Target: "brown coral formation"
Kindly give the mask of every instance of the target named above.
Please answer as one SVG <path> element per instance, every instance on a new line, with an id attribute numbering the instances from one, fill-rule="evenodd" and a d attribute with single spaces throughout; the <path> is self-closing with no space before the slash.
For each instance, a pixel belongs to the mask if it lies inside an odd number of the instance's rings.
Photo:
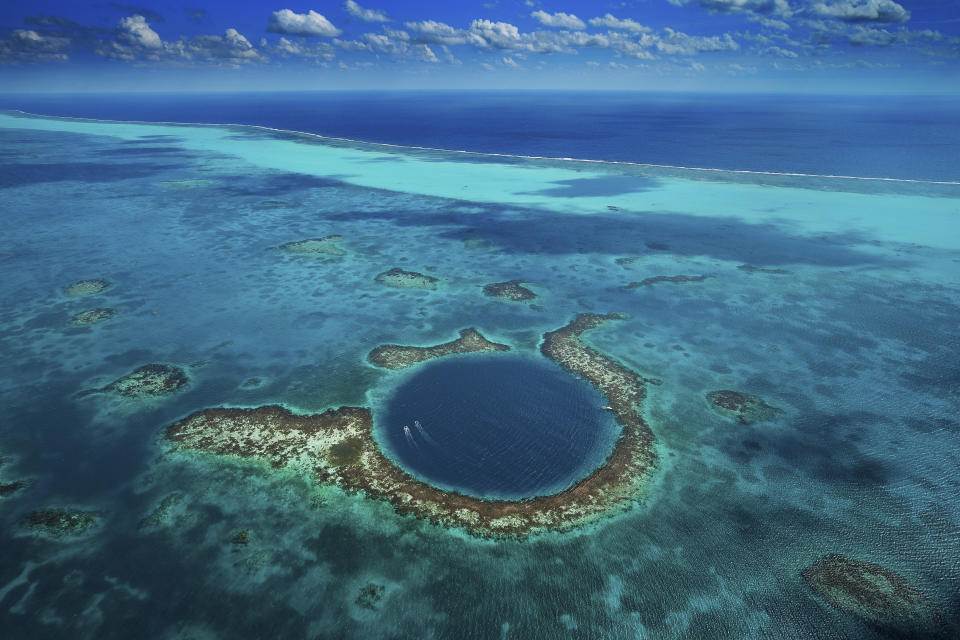
<path id="1" fill-rule="evenodd" d="M 371 363 L 377 366 L 394 370 L 406 368 L 420 362 L 453 354 L 487 351 L 507 351 L 511 348 L 506 345 L 489 341 L 475 329 L 469 328 L 461 331 L 458 339 L 446 343 L 425 347 L 395 345 L 391 344 L 379 346 L 372 350 L 368 357 Z"/>
<path id="2" fill-rule="evenodd" d="M 759 397 L 732 390 L 720 390 L 709 392 L 706 396 L 713 408 L 722 414 L 736 419 L 743 424 L 750 424 L 774 419 L 781 410 L 767 404 Z"/>
<path id="3" fill-rule="evenodd" d="M 802 571 L 802 577 L 809 588 L 839 610 L 850 613 L 875 626 L 912 637 L 946 637 L 947 629 L 944 617 L 923 593 L 909 583 L 906 578 L 877 564 L 855 560 L 838 554 L 833 554 L 822 558 Z"/>
<path id="4" fill-rule="evenodd" d="M 184 370 L 175 366 L 160 364 L 149 364 L 143 366 L 103 387 L 80 392 L 78 397 L 83 397 L 91 394 L 111 392 L 130 398 L 138 398 L 168 395 L 176 392 L 187 385 L 189 380 Z"/>
<path id="5" fill-rule="evenodd" d="M 572 487 L 557 494 L 520 501 L 488 500 L 447 492 L 414 479 L 383 455 L 372 436 L 372 414 L 367 408 L 343 407 L 311 415 L 299 415 L 277 405 L 250 409 L 217 408 L 200 411 L 168 427 L 165 438 L 177 449 L 191 450 L 263 460 L 275 468 L 294 469 L 319 481 L 389 502 L 400 514 L 412 514 L 441 525 L 462 527 L 479 536 L 525 536 L 536 531 L 568 529 L 605 514 L 637 499 L 654 467 L 653 435 L 640 414 L 645 393 L 643 379 L 625 366 L 582 343 L 580 334 L 598 327 L 607 319 L 619 317 L 582 314 L 567 326 L 545 335 L 541 351 L 570 372 L 583 376 L 605 394 L 624 431 L 606 463 Z"/>
<path id="6" fill-rule="evenodd" d="M 331 235 L 317 238 L 313 238 L 290 242 L 280 245 L 278 248 L 290 254 L 297 255 L 338 257 L 346 255 L 346 251 L 338 245 L 344 237 L 337 235 Z"/>
<path id="7" fill-rule="evenodd" d="M 404 270 L 400 268 L 393 268 L 377 275 L 375 279 L 378 283 L 397 288 L 414 288 L 435 290 L 439 281 L 437 278 L 417 272 Z"/>
<path id="8" fill-rule="evenodd" d="M 79 535 L 97 523 L 98 518 L 96 514 L 88 512 L 63 509 L 44 509 L 28 513 L 24 518 L 25 524 L 38 531 L 58 537 L 74 535 Z"/>
<path id="9" fill-rule="evenodd" d="M 74 297 L 83 297 L 99 293 L 111 286 L 111 283 L 102 279 L 92 279 L 74 282 L 66 286 L 64 290 L 67 295 Z"/>
<path id="10" fill-rule="evenodd" d="M 178 367 L 160 364 L 148 364 L 137 369 L 107 386 L 104 390 L 111 391 L 124 396 L 135 398 L 147 396 L 156 396 L 172 394 L 188 384 L 188 378 L 185 372 Z"/>
<path id="11" fill-rule="evenodd" d="M 638 282 L 631 282 L 623 287 L 624 290 L 629 290 L 664 282 L 677 283 L 700 282 L 712 276 L 706 275 L 677 275 L 675 276 L 658 276 L 650 277 Z"/>
<path id="12" fill-rule="evenodd" d="M 83 326 L 96 324 L 113 318 L 117 313 L 115 309 L 109 308 L 97 308 L 75 314 L 71 319 L 71 324 Z"/>
<path id="13" fill-rule="evenodd" d="M 0 497 L 7 497 L 27 487 L 28 483 L 25 481 L 15 481 L 10 483 L 0 484 Z"/>
<path id="14" fill-rule="evenodd" d="M 537 296 L 534 292 L 521 285 L 525 281 L 517 279 L 505 282 L 487 284 L 483 288 L 483 292 L 486 296 L 493 297 L 509 301 L 521 302 L 535 299 Z"/>

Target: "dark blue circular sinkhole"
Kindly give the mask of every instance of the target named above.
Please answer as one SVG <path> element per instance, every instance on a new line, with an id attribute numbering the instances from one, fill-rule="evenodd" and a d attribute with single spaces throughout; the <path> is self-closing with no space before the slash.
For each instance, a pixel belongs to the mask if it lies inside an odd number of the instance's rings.
<path id="1" fill-rule="evenodd" d="M 607 459 L 622 429 L 611 412 L 603 410 L 608 401 L 588 383 L 543 358 L 510 354 L 479 354 L 440 359 L 424 365 L 396 388 L 377 417 L 377 437 L 403 469 L 434 486 L 477 497 L 515 500 L 558 493 L 587 476 Z"/>

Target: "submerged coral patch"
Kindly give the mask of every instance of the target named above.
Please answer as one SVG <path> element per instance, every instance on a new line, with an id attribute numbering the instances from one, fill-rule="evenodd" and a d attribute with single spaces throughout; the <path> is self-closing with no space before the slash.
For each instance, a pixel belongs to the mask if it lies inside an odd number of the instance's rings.
<path id="1" fill-rule="evenodd" d="M 920 590 L 910 584 L 906 578 L 877 564 L 855 560 L 836 553 L 824 557 L 802 571 L 802 577 L 809 588 L 836 608 L 854 615 L 871 624 L 886 630 L 915 637 L 946 637 L 947 629 L 943 615 Z"/>
<path id="2" fill-rule="evenodd" d="M 67 295 L 74 297 L 84 297 L 100 293 L 112 285 L 109 281 L 102 279 L 91 279 L 74 282 L 66 286 L 64 290 Z"/>
<path id="3" fill-rule="evenodd" d="M 291 469 L 313 478 L 316 482 L 333 484 L 350 491 L 389 502 L 400 514 L 411 514 L 442 525 L 462 527 L 481 536 L 524 536 L 537 531 L 570 529 L 638 499 L 655 465 L 654 437 L 640 414 L 645 393 L 643 378 L 621 364 L 584 344 L 579 338 L 583 332 L 597 328 L 607 319 L 619 317 L 582 314 L 567 326 L 546 334 L 540 351 L 568 371 L 585 378 L 609 399 L 610 406 L 622 427 L 622 433 L 609 457 L 601 466 L 573 486 L 556 494 L 519 501 L 489 500 L 444 491 L 413 478 L 385 456 L 372 436 L 373 420 L 369 408 L 344 407 L 310 415 L 299 415 L 277 405 L 250 409 L 217 408 L 199 411 L 168 427 L 164 436 L 174 448 L 262 460 L 277 469 Z"/>
<path id="4" fill-rule="evenodd" d="M 741 423 L 748 424 L 775 419 L 781 410 L 768 404 L 760 397 L 732 390 L 720 390 L 709 392 L 706 396 L 712 407 L 721 414 L 737 419 Z"/>
<path id="5" fill-rule="evenodd" d="M 377 366 L 394 370 L 406 368 L 423 361 L 454 354 L 487 351 L 509 351 L 510 347 L 504 344 L 496 343 L 488 340 L 475 329 L 469 328 L 461 330 L 459 339 L 427 347 L 395 345 L 391 344 L 379 346 L 372 350 L 368 357 L 371 363 Z"/>
<path id="6" fill-rule="evenodd" d="M 57 537 L 78 535 L 88 530 L 98 521 L 98 517 L 95 513 L 82 511 L 56 508 L 32 511 L 24 517 L 24 523 L 33 529 Z"/>
<path id="7" fill-rule="evenodd" d="M 629 283 L 622 288 L 625 290 L 630 290 L 665 282 L 672 283 L 679 283 L 700 282 L 712 276 L 707 275 L 678 275 L 674 276 L 657 276 L 646 278 L 641 281 Z"/>
<path id="8" fill-rule="evenodd" d="M 400 268 L 393 268 L 377 275 L 375 279 L 378 283 L 397 288 L 417 288 L 422 289 L 435 290 L 439 281 L 438 278 L 417 272 L 404 270 Z"/>
<path id="9" fill-rule="evenodd" d="M 71 319 L 71 324 L 83 326 L 96 324 L 113 318 L 117 313 L 115 309 L 109 308 L 97 308 L 75 314 Z"/>
<path id="10" fill-rule="evenodd" d="M 176 366 L 161 364 L 149 364 L 143 366 L 103 387 L 80 392 L 80 397 L 97 393 L 111 392 L 130 398 L 137 398 L 168 395 L 177 392 L 189 383 L 189 378 L 184 370 Z"/>
<path id="11" fill-rule="evenodd" d="M 317 238 L 313 238 L 290 242 L 280 245 L 278 248 L 290 254 L 297 255 L 331 256 L 335 257 L 344 256 L 347 252 L 339 245 L 344 236 L 336 235 L 332 235 Z"/>
<path id="12" fill-rule="evenodd" d="M 0 484 L 0 497 L 7 497 L 27 487 L 29 483 L 25 481 L 15 481 L 10 483 Z"/>
<path id="13" fill-rule="evenodd" d="M 528 301 L 536 298 L 537 296 L 534 292 L 521 285 L 525 281 L 517 279 L 505 282 L 494 283 L 488 284 L 483 287 L 483 293 L 487 296 L 510 301 Z"/>

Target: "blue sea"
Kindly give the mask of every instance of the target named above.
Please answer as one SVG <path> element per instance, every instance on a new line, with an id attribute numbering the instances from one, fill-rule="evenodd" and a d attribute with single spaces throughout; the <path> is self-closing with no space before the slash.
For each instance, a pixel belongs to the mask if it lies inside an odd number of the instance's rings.
<path id="1" fill-rule="evenodd" d="M 952 98 L 533 92 L 0 96 L 0 353 L 0 487 L 24 483 L 0 494 L 0 632 L 3 638 L 419 638 L 856 639 L 956 637 L 960 614 L 960 101 Z M 655 437 L 657 465 L 643 494 L 606 517 L 566 532 L 544 531 L 524 539 L 489 539 L 395 512 L 388 503 L 337 488 L 292 468 L 275 469 L 240 458 L 174 451 L 163 437 L 166 427 L 202 408 L 280 405 L 307 414 L 347 405 L 371 408 L 376 442 L 396 466 L 438 488 L 491 499 L 521 500 L 565 490 L 604 463 L 621 431 L 601 392 L 540 354 L 541 338 L 583 313 L 626 314 L 584 335 L 587 345 L 648 380 L 642 413 Z M 943 624 L 934 633 L 867 619 L 810 588 L 803 570 L 833 554 L 882 567 L 906 580 Z M 367 356 L 379 344 L 437 346 L 471 327 L 511 351 L 446 356 L 397 371 L 376 367 Z M 190 382 L 176 393 L 143 399 L 93 392 L 149 363 L 180 367 Z M 776 410 L 754 423 L 716 411 L 706 394 L 731 389 L 760 398 Z M 30 525 L 28 513 L 52 508 L 94 514 L 95 523 L 81 533 L 56 535 Z M 390 287 L 376 277 L 394 267 L 431 276 L 429 288 Z M 284 252 L 285 243 L 337 235 L 336 251 L 310 256 Z M 514 302 L 485 295 L 485 285 L 520 280 L 537 298 Z M 66 293 L 70 283 L 99 278 L 109 286 L 84 297 Z M 115 314 L 96 324 L 75 324 L 75 314 L 107 307 Z"/>

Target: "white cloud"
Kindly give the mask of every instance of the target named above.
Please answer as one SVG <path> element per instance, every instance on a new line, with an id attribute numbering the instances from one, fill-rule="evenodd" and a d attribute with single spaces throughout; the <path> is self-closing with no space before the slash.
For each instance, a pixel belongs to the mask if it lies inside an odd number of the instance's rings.
<path id="1" fill-rule="evenodd" d="M 324 41 L 307 46 L 301 42 L 294 42 L 286 38 L 281 37 L 276 45 L 271 48 L 266 39 L 261 39 L 260 45 L 262 50 L 270 49 L 271 52 L 282 57 L 293 57 L 321 59 L 328 60 L 334 57 L 333 47 Z"/>
<path id="2" fill-rule="evenodd" d="M 796 58 L 799 56 L 796 52 L 776 46 L 770 46 L 760 50 L 759 54 L 787 58 Z"/>
<path id="3" fill-rule="evenodd" d="M 484 19 L 473 20 L 470 26 L 470 32 L 480 37 L 485 44 L 490 47 L 500 49 L 510 49 L 518 47 L 521 43 L 521 39 L 518 28 L 510 23 L 500 22 L 495 22 Z"/>
<path id="4" fill-rule="evenodd" d="M 0 64 L 12 64 L 36 62 L 64 62 L 68 60 L 68 55 L 62 52 L 68 49 L 71 43 L 70 38 L 44 35 L 32 30 L 17 29 L 13 31 L 9 39 L 0 40 Z"/>
<path id="5" fill-rule="evenodd" d="M 519 64 L 515 60 L 510 57 L 505 57 L 500 61 L 506 66 L 513 68 L 519 68 Z"/>
<path id="6" fill-rule="evenodd" d="M 118 40 L 119 40 L 133 47 L 140 47 L 146 49 L 162 49 L 163 45 L 162 41 L 158 34 L 152 30 L 144 17 L 139 15 L 133 15 L 120 20 L 118 26 Z"/>
<path id="7" fill-rule="evenodd" d="M 163 41 L 142 16 L 134 15 L 120 20 L 117 28 L 116 39 L 100 43 L 93 51 L 98 55 L 109 58 L 125 60 L 145 60 L 157 62 L 165 61 L 174 63 L 201 62 L 236 65 L 257 62 L 265 62 L 268 58 L 260 52 L 241 34 L 234 28 L 226 29 L 223 35 L 202 35 L 170 42 Z"/>
<path id="8" fill-rule="evenodd" d="M 353 0 L 345 0 L 344 8 L 350 15 L 366 22 L 387 22 L 391 21 L 384 10 L 380 10 L 368 9 L 361 7 L 358 3 Z"/>
<path id="9" fill-rule="evenodd" d="M 271 13 L 270 22 L 267 31 L 272 32 L 292 35 L 334 37 L 340 34 L 341 30 L 336 28 L 326 17 L 312 10 L 305 14 L 297 14 L 287 8 Z"/>
<path id="10" fill-rule="evenodd" d="M 870 22 L 891 23 L 906 22 L 910 17 L 910 12 L 893 0 L 841 0 L 828 3 L 820 2 L 813 5 L 813 10 L 820 15 L 839 19 L 846 22 Z"/>
<path id="11" fill-rule="evenodd" d="M 700 52 L 733 51 L 739 49 L 739 45 L 728 33 L 721 36 L 692 36 L 666 27 L 666 36 L 659 39 L 656 43 L 656 50 L 669 55 L 693 55 Z"/>
<path id="12" fill-rule="evenodd" d="M 561 12 L 550 14 L 542 10 L 531 12 L 531 16 L 545 26 L 572 29 L 584 29 L 587 25 L 575 15 Z"/>
<path id="13" fill-rule="evenodd" d="M 589 20 L 590 25 L 597 27 L 605 27 L 616 30 L 629 31 L 639 33 L 644 33 L 652 30 L 648 27 L 628 18 L 624 19 L 619 19 L 609 13 L 601 17 L 596 17 Z"/>
<path id="14" fill-rule="evenodd" d="M 775 14 L 783 16 L 789 16 L 793 13 L 787 0 L 668 0 L 672 5 L 683 6 L 693 2 L 713 12 L 719 13 L 748 12 L 753 12 L 765 14 Z"/>

